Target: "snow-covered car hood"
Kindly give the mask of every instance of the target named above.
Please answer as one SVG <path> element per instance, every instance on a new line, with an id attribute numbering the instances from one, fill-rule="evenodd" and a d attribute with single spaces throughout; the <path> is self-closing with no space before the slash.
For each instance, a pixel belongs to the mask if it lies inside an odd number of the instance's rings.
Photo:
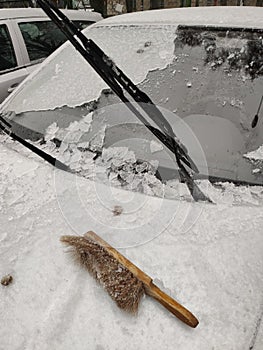
<path id="1" fill-rule="evenodd" d="M 2 137 L 0 147 L 1 176 L 0 275 L 9 274 L 13 275 L 13 284 L 0 288 L 1 336 L 1 349 L 64 349 L 148 349 L 245 349 L 252 348 L 256 350 L 262 349 L 262 323 L 263 281 L 262 277 L 263 261 L 263 243 L 262 236 L 263 216 L 262 205 L 263 197 L 262 188 L 226 187 L 224 191 L 211 187 L 208 192 L 217 204 L 196 203 L 186 200 L 171 200 L 147 196 L 142 194 L 110 188 L 103 184 L 84 179 L 56 169 L 41 161 L 20 146 Z M 131 316 L 118 309 L 107 294 L 87 273 L 74 263 L 59 241 L 61 234 L 82 234 L 89 230 L 93 230 L 110 243 L 153 278 L 155 282 L 188 308 L 198 317 L 200 324 L 196 329 L 190 329 L 179 321 L 166 310 L 148 297 L 143 299 L 137 316 Z M 122 207 L 117 216 L 114 210 L 115 206 Z"/>

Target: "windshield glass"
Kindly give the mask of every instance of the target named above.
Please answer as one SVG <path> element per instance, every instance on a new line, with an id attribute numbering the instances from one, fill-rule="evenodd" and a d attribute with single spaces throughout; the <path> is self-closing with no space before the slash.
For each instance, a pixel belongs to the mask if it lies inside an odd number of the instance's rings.
<path id="1" fill-rule="evenodd" d="M 262 161 L 251 156 L 263 143 L 263 123 L 261 117 L 255 129 L 250 126 L 256 113 L 262 114 L 262 108 L 258 112 L 263 90 L 263 35 L 261 30 L 253 30 L 163 25 L 106 26 L 98 25 L 87 29 L 87 33 L 142 91 L 146 92 L 159 108 L 172 126 L 175 133 L 187 148 L 190 155 L 194 160 L 200 172 L 194 176 L 201 179 L 208 177 L 211 182 L 229 181 L 239 184 L 263 184 Z M 71 45 L 66 44 L 55 53 L 33 78 L 29 79 L 17 93 L 5 104 L 3 114 L 11 123 L 15 133 L 36 143 L 66 164 L 74 171 L 85 177 L 91 177 L 95 170 L 99 181 L 110 179 L 114 185 L 155 195 L 163 194 L 163 184 L 174 183 L 178 178 L 178 169 L 174 155 L 161 144 L 109 89 L 105 83 Z"/>

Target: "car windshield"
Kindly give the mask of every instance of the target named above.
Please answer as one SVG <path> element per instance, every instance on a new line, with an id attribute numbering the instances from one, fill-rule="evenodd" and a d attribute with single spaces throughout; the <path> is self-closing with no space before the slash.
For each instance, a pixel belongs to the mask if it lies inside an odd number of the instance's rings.
<path id="1" fill-rule="evenodd" d="M 255 129 L 250 126 L 255 114 L 262 115 L 261 103 L 263 87 L 263 30 L 192 26 L 158 25 L 106 25 L 96 24 L 85 31 L 136 85 L 151 98 L 172 126 L 175 133 L 187 149 L 199 169 L 199 174 L 192 174 L 197 180 L 208 179 L 212 182 L 232 182 L 237 185 L 244 184 L 263 185 L 261 146 L 263 142 L 263 123 L 260 117 Z M 2 115 L 11 123 L 13 131 L 20 136 L 30 140 L 69 166 L 71 170 L 85 177 L 95 177 L 100 181 L 110 181 L 113 185 L 158 196 L 163 194 L 163 186 L 178 182 L 178 167 L 173 154 L 161 144 L 112 92 L 105 83 L 70 44 L 65 44 L 54 54 L 47 61 L 3 106 Z"/>

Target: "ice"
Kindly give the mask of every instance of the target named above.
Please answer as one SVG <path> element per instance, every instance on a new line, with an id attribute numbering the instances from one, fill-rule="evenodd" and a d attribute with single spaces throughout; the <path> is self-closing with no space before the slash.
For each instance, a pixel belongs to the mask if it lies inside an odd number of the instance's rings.
<path id="1" fill-rule="evenodd" d="M 233 53 L 231 54 L 226 58 L 229 60 L 235 57 L 235 54 Z"/>
<path id="2" fill-rule="evenodd" d="M 177 198 L 177 199 L 182 198 L 193 201 L 192 200 L 192 198 L 188 188 L 186 184 L 184 183 L 182 183 L 177 179 L 173 180 L 171 180 L 167 181 L 165 185 L 164 192 L 166 198 L 174 199 Z"/>
<path id="3" fill-rule="evenodd" d="M 81 166 L 79 162 L 73 162 L 71 161 L 69 165 L 71 170 L 73 170 L 77 172 L 79 172 L 81 170 Z"/>
<path id="4" fill-rule="evenodd" d="M 112 147 L 108 148 L 103 148 L 102 155 L 102 161 L 106 163 L 109 163 L 113 161 L 118 161 L 123 162 L 120 164 L 124 164 L 126 162 L 135 163 L 136 160 L 134 152 L 130 151 L 129 151 L 128 147 Z"/>
<path id="5" fill-rule="evenodd" d="M 79 142 L 77 145 L 77 146 L 79 149 L 83 149 L 84 150 L 89 148 L 89 142 L 88 141 L 86 142 Z"/>
<path id="6" fill-rule="evenodd" d="M 137 165 L 136 166 L 135 168 L 138 173 L 141 173 L 147 171 L 148 167 L 148 164 L 146 162 L 142 162 L 144 163 L 141 163 Z"/>
<path id="7" fill-rule="evenodd" d="M 42 149 L 47 153 L 50 154 L 54 153 L 54 152 L 56 149 L 56 145 L 55 143 L 51 141 L 47 141 L 44 145 L 43 143 Z"/>
<path id="8" fill-rule="evenodd" d="M 72 155 L 71 160 L 72 163 L 78 162 L 80 161 L 82 156 L 82 152 L 81 152 L 77 150 L 76 150 L 74 154 Z"/>
<path id="9" fill-rule="evenodd" d="M 103 126 L 101 130 L 90 140 L 90 147 L 93 151 L 100 150 L 102 149 L 104 142 L 105 136 L 106 126 L 107 125 Z"/>
<path id="10" fill-rule="evenodd" d="M 91 158 L 85 158 L 84 162 L 83 160 L 82 169 L 84 170 L 88 170 L 93 168 L 94 166 L 94 160 Z"/>
<path id="11" fill-rule="evenodd" d="M 244 155 L 244 157 L 252 160 L 262 160 L 263 162 L 263 145 L 261 146 L 256 150 L 248 153 Z"/>
<path id="12" fill-rule="evenodd" d="M 62 161 L 61 162 L 66 164 L 67 166 L 70 162 L 71 156 L 71 152 L 68 150 L 65 151 L 61 154 L 58 155 L 58 160 Z"/>
<path id="13" fill-rule="evenodd" d="M 59 127 L 58 127 L 56 122 L 52 123 L 46 130 L 45 135 L 44 137 L 45 141 L 49 141 L 53 139 L 54 138 L 56 134 L 59 129 Z"/>
<path id="14" fill-rule="evenodd" d="M 84 116 L 82 120 L 83 122 L 89 124 L 89 126 L 92 122 L 93 118 L 93 112 L 88 113 L 86 116 Z"/>
<path id="15" fill-rule="evenodd" d="M 153 174 L 154 173 L 157 171 L 159 165 L 159 161 L 157 160 L 150 160 L 149 163 L 151 166 Z"/>
<path id="16" fill-rule="evenodd" d="M 205 193 L 209 193 L 209 198 L 215 203 L 219 204 L 238 205 L 243 205 L 245 204 L 253 206 L 261 206 L 263 203 L 263 196 L 261 196 L 261 191 L 256 189 L 256 187 L 237 186 L 232 183 L 227 182 L 223 183 L 219 182 L 213 185 L 208 180 L 201 180 L 203 181 L 198 181 L 198 185 Z"/>
<path id="17" fill-rule="evenodd" d="M 118 172 L 118 175 L 128 184 L 132 183 L 134 179 L 135 175 L 135 174 L 127 172 L 128 171 L 122 171 Z"/>
<path id="18" fill-rule="evenodd" d="M 244 154 L 243 157 L 249 160 L 253 166 L 254 168 L 252 171 L 252 173 L 256 175 L 260 175 L 263 171 L 263 145 L 257 149 L 248 153 Z"/>
<path id="19" fill-rule="evenodd" d="M 157 151 L 162 151 L 163 149 L 163 145 L 158 142 L 154 140 L 151 140 L 150 145 L 150 149 L 152 153 L 159 152 Z"/>

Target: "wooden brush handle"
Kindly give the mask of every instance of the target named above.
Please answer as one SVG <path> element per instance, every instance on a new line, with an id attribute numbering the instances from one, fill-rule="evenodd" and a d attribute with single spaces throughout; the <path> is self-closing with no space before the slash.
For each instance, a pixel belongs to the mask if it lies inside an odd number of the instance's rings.
<path id="1" fill-rule="evenodd" d="M 155 299 L 178 318 L 185 323 L 190 326 L 194 328 L 198 325 L 198 321 L 196 317 L 189 311 L 176 301 L 157 287 L 155 284 L 151 283 L 148 285 L 144 285 L 147 296 L 148 295 L 154 298 Z"/>
<path id="2" fill-rule="evenodd" d="M 190 326 L 194 328 L 198 325 L 198 321 L 194 315 L 180 304 L 158 288 L 157 286 L 152 283 L 152 278 L 146 274 L 114 248 L 93 232 L 93 231 L 89 231 L 83 236 L 96 242 L 100 245 L 111 255 L 125 267 L 138 279 L 143 283 L 145 290 L 146 294 L 152 297 L 162 304 L 166 308 L 178 318 L 185 323 Z"/>

